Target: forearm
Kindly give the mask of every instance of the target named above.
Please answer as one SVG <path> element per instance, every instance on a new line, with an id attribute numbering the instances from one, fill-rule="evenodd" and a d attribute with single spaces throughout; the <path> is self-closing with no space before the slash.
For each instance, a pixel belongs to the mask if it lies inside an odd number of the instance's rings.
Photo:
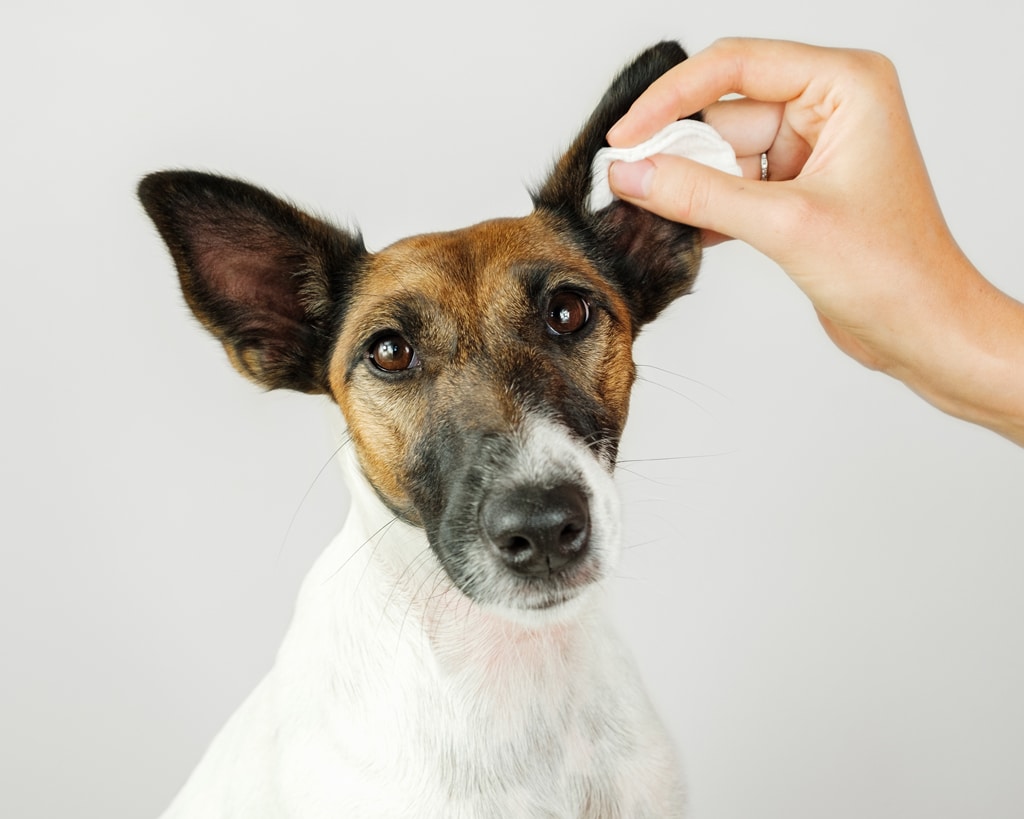
<path id="1" fill-rule="evenodd" d="M 958 255 L 956 279 L 958 285 L 946 305 L 930 305 L 927 322 L 916 342 L 899 357 L 883 368 L 944 412 L 988 428 L 1019 444 L 1024 446 L 1024 305 L 999 290 L 981 276 L 966 258 Z"/>

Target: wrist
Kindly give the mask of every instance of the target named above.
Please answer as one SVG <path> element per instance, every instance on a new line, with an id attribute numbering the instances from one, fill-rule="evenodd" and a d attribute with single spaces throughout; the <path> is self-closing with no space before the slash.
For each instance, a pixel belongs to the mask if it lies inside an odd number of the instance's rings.
<path id="1" fill-rule="evenodd" d="M 986 427 L 1024 446 L 1024 306 L 995 288 L 963 257 L 958 254 L 957 287 L 949 289 L 946 305 L 929 305 L 927 331 L 913 336 L 919 342 L 884 369 L 938 408 L 949 414 Z"/>

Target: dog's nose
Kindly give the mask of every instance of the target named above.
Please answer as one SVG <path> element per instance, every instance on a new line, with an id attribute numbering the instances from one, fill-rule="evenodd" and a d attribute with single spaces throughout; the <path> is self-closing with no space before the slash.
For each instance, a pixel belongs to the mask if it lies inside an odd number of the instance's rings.
<path id="1" fill-rule="evenodd" d="M 550 489 L 528 486 L 491 494 L 481 510 L 481 521 L 484 533 L 503 561 L 512 571 L 524 576 L 538 576 L 557 572 L 577 560 L 586 550 L 589 538 L 589 511 L 586 497 L 577 486 L 564 484 Z"/>

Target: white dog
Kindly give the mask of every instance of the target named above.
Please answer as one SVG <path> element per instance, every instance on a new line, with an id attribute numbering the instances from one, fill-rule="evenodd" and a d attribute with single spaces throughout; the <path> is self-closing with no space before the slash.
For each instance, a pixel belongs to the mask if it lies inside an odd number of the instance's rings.
<path id="1" fill-rule="evenodd" d="M 153 174 L 140 184 L 140 197 L 171 251 L 187 301 L 242 373 L 268 387 L 327 393 L 339 404 L 352 441 L 344 456 L 353 505 L 344 529 L 318 560 L 301 589 L 295 616 L 273 669 L 225 726 L 165 817 L 346 819 L 564 817 L 662 819 L 682 814 L 682 791 L 674 752 L 604 611 L 603 588 L 619 557 L 619 513 L 611 477 L 635 371 L 630 351 L 638 329 L 691 286 L 699 259 L 699 235 L 620 202 L 589 212 L 590 165 L 607 131 L 645 87 L 686 55 L 676 44 L 661 44 L 644 53 L 621 74 L 535 198 L 535 211 L 527 217 L 486 222 L 460 231 L 407 238 L 376 254 L 366 251 L 360 237 L 326 224 L 249 184 L 208 174 L 176 171 Z"/>

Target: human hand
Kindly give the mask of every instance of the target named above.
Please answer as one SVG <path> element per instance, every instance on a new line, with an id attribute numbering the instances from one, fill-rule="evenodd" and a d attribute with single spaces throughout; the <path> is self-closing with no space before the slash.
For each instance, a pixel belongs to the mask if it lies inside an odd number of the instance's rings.
<path id="1" fill-rule="evenodd" d="M 982 422 L 1020 441 L 1024 439 L 1024 377 L 1012 382 L 1014 431 L 990 417 L 991 403 L 1006 404 L 1005 396 L 982 395 L 978 365 L 1001 366 L 998 383 L 1010 374 L 1003 350 L 1010 350 L 1018 368 L 1024 360 L 1024 316 L 1021 306 L 989 284 L 961 253 L 941 214 L 913 132 L 894 67 L 884 56 L 868 52 L 820 48 L 791 42 L 735 39 L 720 41 L 666 73 L 650 87 L 607 135 L 615 147 L 634 146 L 674 120 L 704 109 L 706 118 L 735 148 L 744 176 L 740 179 L 683 158 L 661 155 L 634 163 L 613 163 L 609 178 L 616 195 L 665 217 L 702 228 L 712 240 L 719 235 L 742 239 L 775 260 L 811 300 L 827 333 L 840 348 L 867 366 L 890 373 L 948 412 Z M 760 153 L 768 153 L 770 181 L 760 182 Z"/>
<path id="2" fill-rule="evenodd" d="M 840 347 L 867 366 L 887 368 L 892 353 L 886 339 L 877 337 L 904 320 L 890 320 L 886 313 L 906 310 L 908 295 L 907 269 L 922 256 L 958 254 L 937 204 L 912 131 L 893 66 L 882 56 L 866 52 L 825 49 L 794 43 L 757 40 L 725 40 L 694 56 L 658 79 L 608 135 L 610 144 L 623 147 L 644 140 L 669 122 L 706 107 L 706 119 L 734 146 L 745 176 L 741 180 L 682 158 L 660 156 L 638 163 L 612 165 L 610 180 L 615 193 L 665 217 L 744 240 L 778 262 L 811 299 L 827 331 Z M 760 153 L 767 152 L 771 182 L 760 184 Z M 724 94 L 741 93 L 744 98 L 718 102 Z M 932 281 L 913 283 L 930 292 Z"/>

